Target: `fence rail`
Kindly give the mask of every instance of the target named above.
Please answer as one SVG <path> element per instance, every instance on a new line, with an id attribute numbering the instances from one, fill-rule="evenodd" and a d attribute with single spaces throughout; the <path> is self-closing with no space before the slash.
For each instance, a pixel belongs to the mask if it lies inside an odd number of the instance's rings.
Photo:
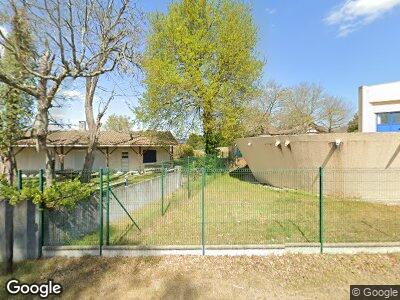
<path id="1" fill-rule="evenodd" d="M 98 173 L 100 188 L 89 200 L 83 201 L 72 211 L 46 211 L 44 215 L 44 245 L 100 245 L 136 245 L 145 247 L 180 245 L 202 247 L 204 251 L 208 246 L 225 245 L 262 245 L 299 243 L 304 244 L 320 243 L 322 252 L 324 243 L 396 242 L 400 242 L 400 170 L 335 170 L 327 169 L 251 171 L 247 169 L 234 170 L 195 168 L 189 164 L 185 167 L 172 169 L 162 168 L 155 177 L 139 183 L 110 186 L 110 175 L 102 171 Z"/>

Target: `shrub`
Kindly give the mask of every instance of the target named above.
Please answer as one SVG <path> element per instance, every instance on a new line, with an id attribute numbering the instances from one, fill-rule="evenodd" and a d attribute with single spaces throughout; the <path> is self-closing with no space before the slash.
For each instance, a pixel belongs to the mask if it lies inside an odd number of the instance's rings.
<path id="1" fill-rule="evenodd" d="M 36 204 L 42 204 L 47 208 L 53 209 L 68 208 L 73 208 L 79 201 L 88 199 L 92 191 L 91 185 L 82 183 L 77 179 L 60 182 L 55 182 L 52 186 L 45 189 L 43 193 L 41 193 L 35 182 L 27 181 L 20 192 L 15 187 L 11 186 L 4 180 L 0 180 L 0 193 L 4 199 L 0 200 L 8 200 L 10 204 L 14 205 L 21 201 L 30 200 Z"/>
<path id="2" fill-rule="evenodd" d="M 192 146 L 185 144 L 181 144 L 183 145 L 179 145 L 176 149 L 176 153 L 175 151 L 177 157 L 179 158 L 183 158 L 191 156 L 194 156 L 194 150 Z"/>

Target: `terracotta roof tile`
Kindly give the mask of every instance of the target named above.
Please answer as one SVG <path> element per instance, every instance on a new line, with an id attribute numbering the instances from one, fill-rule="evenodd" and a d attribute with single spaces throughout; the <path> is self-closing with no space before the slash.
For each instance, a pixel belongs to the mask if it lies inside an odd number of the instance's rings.
<path id="1" fill-rule="evenodd" d="M 176 145 L 178 144 L 171 132 L 167 131 L 166 132 L 160 131 L 134 131 L 128 132 L 106 131 L 101 131 L 99 137 L 99 146 L 155 146 L 161 145 L 165 146 Z M 60 131 L 53 131 L 48 134 L 47 143 L 50 146 L 66 146 L 87 145 L 89 140 L 89 131 L 69 130 L 62 130 Z M 35 138 L 28 137 L 21 140 L 16 144 L 19 146 L 31 146 L 35 145 Z"/>

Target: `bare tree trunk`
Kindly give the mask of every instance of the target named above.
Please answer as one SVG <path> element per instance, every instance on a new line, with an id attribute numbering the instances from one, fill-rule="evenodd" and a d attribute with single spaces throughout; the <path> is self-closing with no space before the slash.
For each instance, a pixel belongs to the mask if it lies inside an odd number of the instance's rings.
<path id="1" fill-rule="evenodd" d="M 96 151 L 97 147 L 98 130 L 95 129 L 90 135 L 89 142 L 87 150 L 85 157 L 83 169 L 81 177 L 81 182 L 88 182 L 90 179 L 94 161 L 94 152 Z"/>
<path id="2" fill-rule="evenodd" d="M 0 161 L 1 167 L 0 174 L 6 174 L 6 173 L 5 157 L 4 156 L 0 156 Z"/>
<path id="3" fill-rule="evenodd" d="M 49 122 L 48 116 L 48 112 L 49 108 L 47 98 L 45 94 L 38 99 L 39 103 L 38 110 L 35 121 L 34 128 L 36 139 L 36 150 L 39 152 L 44 152 L 46 159 L 45 168 L 46 186 L 51 186 L 53 182 L 55 173 L 55 157 L 53 149 L 49 149 L 47 146 L 48 124 Z"/>
<path id="4" fill-rule="evenodd" d="M 81 182 L 88 182 L 90 179 L 90 175 L 92 171 L 94 160 L 94 155 L 97 148 L 98 136 L 100 127 L 100 123 L 101 117 L 99 112 L 99 114 L 96 121 L 94 118 L 93 105 L 94 96 L 98 81 L 99 77 L 86 78 L 85 108 L 86 122 L 87 122 L 89 133 L 89 140 L 84 162 L 81 178 Z"/>
<path id="5" fill-rule="evenodd" d="M 204 105 L 203 106 L 203 117 L 202 115 L 203 126 L 205 145 L 205 150 L 206 154 L 216 154 L 216 148 L 218 145 L 217 136 L 215 132 L 216 128 L 215 129 L 215 124 L 212 113 L 212 105 L 211 101 L 205 101 Z"/>

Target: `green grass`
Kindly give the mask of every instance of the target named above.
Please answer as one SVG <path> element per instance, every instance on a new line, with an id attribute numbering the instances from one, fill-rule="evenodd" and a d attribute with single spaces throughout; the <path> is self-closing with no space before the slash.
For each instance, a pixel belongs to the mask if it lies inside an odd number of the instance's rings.
<path id="1" fill-rule="evenodd" d="M 243 181 L 225 174 L 207 177 L 207 184 L 204 190 L 204 236 L 206 245 L 246 245 L 292 243 L 308 243 L 319 242 L 319 200 L 318 195 L 295 190 L 275 189 L 262 185 Z M 201 245 L 202 229 L 202 201 L 199 176 L 191 179 L 191 198 L 188 197 L 186 181 L 182 188 L 164 200 L 164 214 L 161 213 L 161 201 L 153 202 L 130 213 L 142 230 L 138 231 L 116 202 L 112 203 L 110 210 L 117 210 L 121 217 L 110 224 L 110 243 L 125 245 Z M 367 202 L 354 199 L 324 197 L 324 241 L 329 243 L 344 242 L 400 242 L 400 206 Z M 95 232 L 78 240 L 71 241 L 71 244 L 87 245 L 97 243 L 99 233 Z"/>
<path id="2" fill-rule="evenodd" d="M 262 185 L 239 180 L 226 174 L 214 178 L 210 176 L 204 192 L 205 241 L 207 245 L 239 245 L 285 243 L 302 243 L 319 242 L 319 196 L 299 191 L 272 189 Z M 133 212 L 132 215 L 141 228 L 140 233 L 121 210 L 121 219 L 110 224 L 110 242 L 116 244 L 155 245 L 201 245 L 201 196 L 199 180 L 192 182 L 192 197 L 188 198 L 186 185 L 164 201 L 165 213 L 161 216 L 161 202 L 155 202 Z M 326 197 L 324 203 L 324 242 L 393 242 L 400 241 L 400 206 L 366 202 L 355 199 L 349 199 Z"/>

